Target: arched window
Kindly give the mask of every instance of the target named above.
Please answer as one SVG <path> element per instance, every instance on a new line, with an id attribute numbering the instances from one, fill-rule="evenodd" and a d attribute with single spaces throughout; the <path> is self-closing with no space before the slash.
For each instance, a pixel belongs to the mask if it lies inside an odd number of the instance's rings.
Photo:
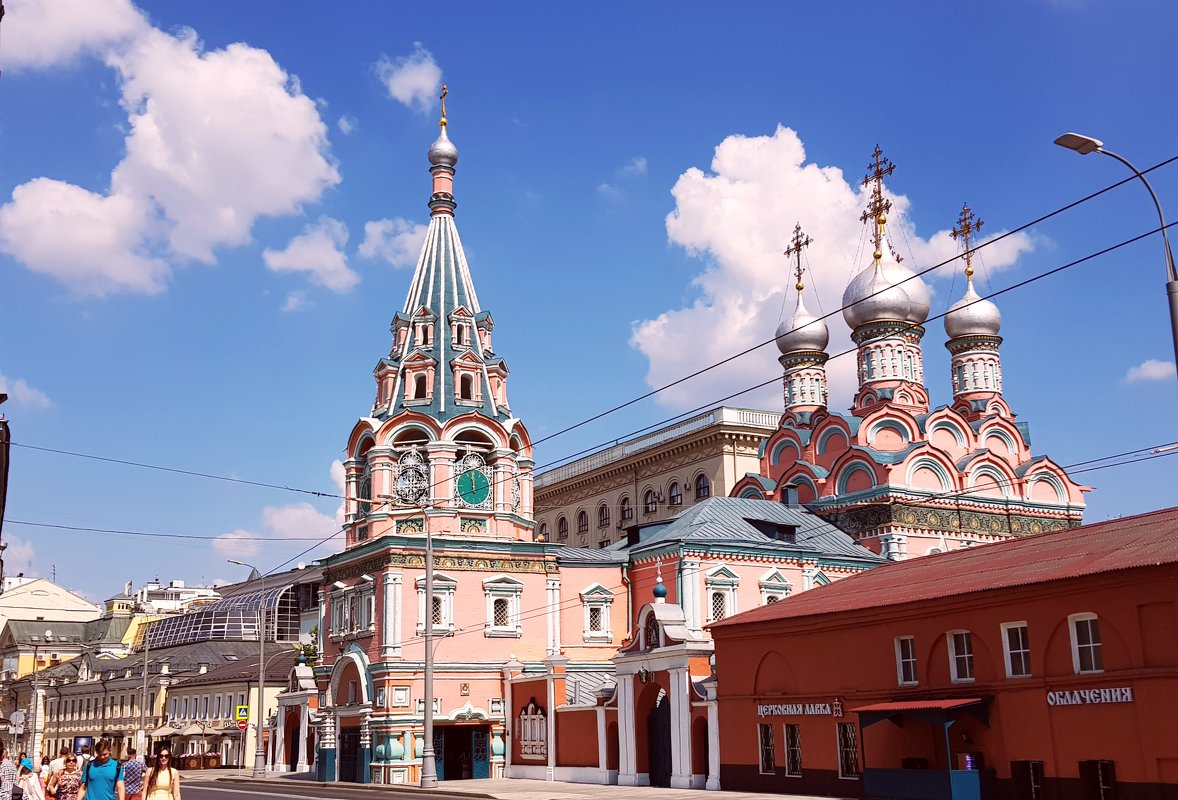
<path id="1" fill-rule="evenodd" d="M 568 537 L 568 520 L 562 516 L 558 519 L 557 526 L 557 538 L 560 540 L 566 540 Z"/>
<path id="2" fill-rule="evenodd" d="M 589 524 L 587 512 L 580 510 L 577 515 L 577 530 L 579 534 L 584 534 L 588 532 Z"/>
<path id="3" fill-rule="evenodd" d="M 683 501 L 683 494 L 681 485 L 677 480 L 671 483 L 668 491 L 669 505 L 673 507 L 682 505 Z"/>
<path id="4" fill-rule="evenodd" d="M 367 456 L 364 456 L 363 470 L 359 480 L 358 488 L 357 492 L 359 500 L 357 507 L 359 515 L 365 515 L 369 514 L 371 510 L 372 484 L 372 468 Z"/>
<path id="5" fill-rule="evenodd" d="M 654 514 L 657 510 L 657 496 L 653 490 L 647 490 L 644 495 L 643 502 L 643 510 L 644 514 Z"/>
<path id="6" fill-rule="evenodd" d="M 427 378 L 425 374 L 418 374 L 415 379 L 414 399 L 425 399 L 427 395 Z"/>
<path id="7" fill-rule="evenodd" d="M 610 524 L 610 511 L 608 505 L 602 504 L 598 509 L 598 524 L 599 528 L 608 528 Z"/>
<path id="8" fill-rule="evenodd" d="M 539 539 L 542 541 L 548 541 L 549 532 L 548 530 L 548 526 L 546 522 L 541 522 L 539 529 Z"/>
<path id="9" fill-rule="evenodd" d="M 473 397 L 473 377 L 468 374 L 463 374 L 460 378 L 460 399 L 465 400 L 471 400 Z"/>
<path id="10" fill-rule="evenodd" d="M 700 500 L 705 499 L 711 496 L 711 488 L 710 481 L 706 475 L 701 473 L 695 480 L 695 499 Z"/>
<path id="11" fill-rule="evenodd" d="M 629 497 L 623 496 L 620 501 L 620 516 L 622 521 L 625 522 L 632 520 L 633 516 L 633 510 Z"/>

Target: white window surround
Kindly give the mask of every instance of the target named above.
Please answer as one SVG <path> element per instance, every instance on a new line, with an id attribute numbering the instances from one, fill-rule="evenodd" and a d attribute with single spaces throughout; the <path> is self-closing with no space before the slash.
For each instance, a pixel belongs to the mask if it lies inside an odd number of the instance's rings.
<path id="1" fill-rule="evenodd" d="M 724 598 L 724 609 L 725 617 L 733 616 L 739 612 L 737 605 L 737 591 L 740 581 L 740 576 L 724 565 L 720 565 L 707 571 L 705 578 L 705 596 L 707 600 L 708 622 L 718 621 L 714 614 L 712 596 L 717 593 L 722 594 Z"/>
<path id="2" fill-rule="evenodd" d="M 955 683 L 974 683 L 974 654 L 972 644 L 972 633 L 966 629 L 947 631 L 946 637 L 951 679 Z"/>
<path id="3" fill-rule="evenodd" d="M 521 600 L 524 583 L 505 575 L 500 575 L 485 579 L 482 583 L 486 600 L 486 627 L 483 635 L 488 638 L 518 638 L 522 636 L 521 610 Z M 497 600 L 504 600 L 507 604 L 507 625 L 496 625 L 495 606 Z"/>
<path id="4" fill-rule="evenodd" d="M 1075 674 L 1096 674 L 1104 671 L 1103 662 L 1103 647 L 1098 615 L 1088 612 L 1069 615 L 1068 620 L 1073 667 Z M 1080 643 L 1081 636 L 1077 626 L 1081 623 L 1088 627 L 1090 633 L 1096 634 L 1092 642 L 1086 643 Z M 1081 649 L 1086 649 L 1089 654 L 1091 668 L 1085 668 L 1081 654 Z"/>
<path id="5" fill-rule="evenodd" d="M 608 643 L 613 641 L 610 617 L 610 610 L 614 597 L 612 592 L 599 583 L 590 585 L 579 593 L 583 608 L 583 641 L 588 642 L 599 642 Z M 591 622 L 591 609 L 597 609 L 600 615 L 601 625 L 595 629 Z"/>
<path id="6" fill-rule="evenodd" d="M 783 600 L 792 593 L 792 584 L 778 569 L 770 569 L 759 578 L 759 585 L 762 605 Z"/>
<path id="7" fill-rule="evenodd" d="M 1029 645 L 1029 629 L 1026 621 L 1017 621 L 1000 624 L 1006 678 L 1017 679 L 1031 677 L 1032 673 Z M 1025 632 L 1021 637 L 1026 648 L 1016 651 L 1012 651 L 1010 639 L 1012 630 L 1021 629 Z M 1021 661 L 1025 660 L 1025 671 L 1016 673 L 1012 653 L 1019 656 Z"/>
<path id="8" fill-rule="evenodd" d="M 915 647 L 915 638 L 909 635 L 896 637 L 894 643 L 897 673 L 897 682 L 899 686 L 914 686 L 919 684 L 919 674 L 917 668 L 917 659 Z"/>
<path id="9" fill-rule="evenodd" d="M 547 758 L 547 727 L 546 716 L 543 708 L 538 706 L 533 699 L 522 710 L 516 721 L 517 725 L 516 734 L 520 744 L 520 757 L 527 760 L 543 760 Z"/>
<path id="10" fill-rule="evenodd" d="M 438 598 L 441 604 L 441 622 L 434 625 L 434 630 L 455 631 L 454 610 L 454 600 L 457 584 L 456 580 L 440 573 L 434 573 L 434 597 Z M 418 596 L 418 608 L 417 631 L 419 635 L 425 632 L 425 615 L 427 607 L 424 577 L 418 577 L 415 582 Z"/>
<path id="11" fill-rule="evenodd" d="M 375 630 L 375 590 L 371 584 L 366 583 L 330 593 L 331 616 L 330 625 L 330 635 L 335 636 L 370 633 Z"/>

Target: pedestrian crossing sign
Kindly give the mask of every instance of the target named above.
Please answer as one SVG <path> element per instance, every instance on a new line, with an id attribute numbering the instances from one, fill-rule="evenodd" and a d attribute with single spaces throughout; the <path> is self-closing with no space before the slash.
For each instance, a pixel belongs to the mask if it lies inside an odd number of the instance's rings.
<path id="1" fill-rule="evenodd" d="M 238 705 L 235 709 L 235 719 L 239 721 L 248 721 L 249 715 L 249 705 Z"/>

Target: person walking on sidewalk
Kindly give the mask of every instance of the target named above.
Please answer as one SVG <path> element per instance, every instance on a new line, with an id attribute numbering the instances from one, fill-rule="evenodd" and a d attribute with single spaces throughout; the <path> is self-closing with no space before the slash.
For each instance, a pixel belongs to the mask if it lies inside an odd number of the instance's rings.
<path id="1" fill-rule="evenodd" d="M 108 739 L 102 739 L 96 747 L 96 757 L 85 764 L 82 774 L 81 787 L 77 800 L 125 800 L 125 789 L 122 768 L 118 761 L 111 758 L 112 742 Z"/>
<path id="2" fill-rule="evenodd" d="M 64 759 L 64 766 L 61 771 L 53 773 L 47 786 L 47 794 L 57 800 L 76 800 L 81 787 L 81 773 L 78 767 L 78 756 L 70 752 Z"/>
<path id="3" fill-rule="evenodd" d="M 137 758 L 137 750 L 131 747 L 128 751 L 128 758 L 123 764 L 123 775 L 125 788 L 126 800 L 142 800 L 143 782 L 145 770 L 145 764 Z"/>
<path id="4" fill-rule="evenodd" d="M 143 790 L 146 795 L 145 800 L 181 800 L 180 779 L 178 771 L 171 766 L 171 750 L 165 746 L 158 751 L 153 765 L 144 783 Z"/>

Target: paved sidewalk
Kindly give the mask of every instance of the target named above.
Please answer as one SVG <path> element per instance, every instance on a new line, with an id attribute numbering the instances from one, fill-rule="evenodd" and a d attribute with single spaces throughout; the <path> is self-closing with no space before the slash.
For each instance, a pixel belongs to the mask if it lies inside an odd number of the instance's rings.
<path id="1" fill-rule="evenodd" d="M 621 797 L 643 800 L 747 800 L 782 800 L 785 796 L 802 800 L 832 800 L 802 795 L 736 792 L 730 791 L 713 792 L 691 789 L 676 789 L 652 787 L 636 787 L 518 779 L 451 780 L 440 782 L 437 790 L 423 790 L 411 785 L 373 785 L 337 783 L 321 784 L 313 779 L 310 773 L 273 773 L 261 780 L 249 778 L 250 770 L 211 770 L 198 772 L 204 779 L 222 779 L 236 783 L 306 782 L 342 788 L 367 790 L 378 793 L 390 790 L 420 792 L 424 795 L 466 798 L 490 798 L 494 800 L 616 800 Z"/>

